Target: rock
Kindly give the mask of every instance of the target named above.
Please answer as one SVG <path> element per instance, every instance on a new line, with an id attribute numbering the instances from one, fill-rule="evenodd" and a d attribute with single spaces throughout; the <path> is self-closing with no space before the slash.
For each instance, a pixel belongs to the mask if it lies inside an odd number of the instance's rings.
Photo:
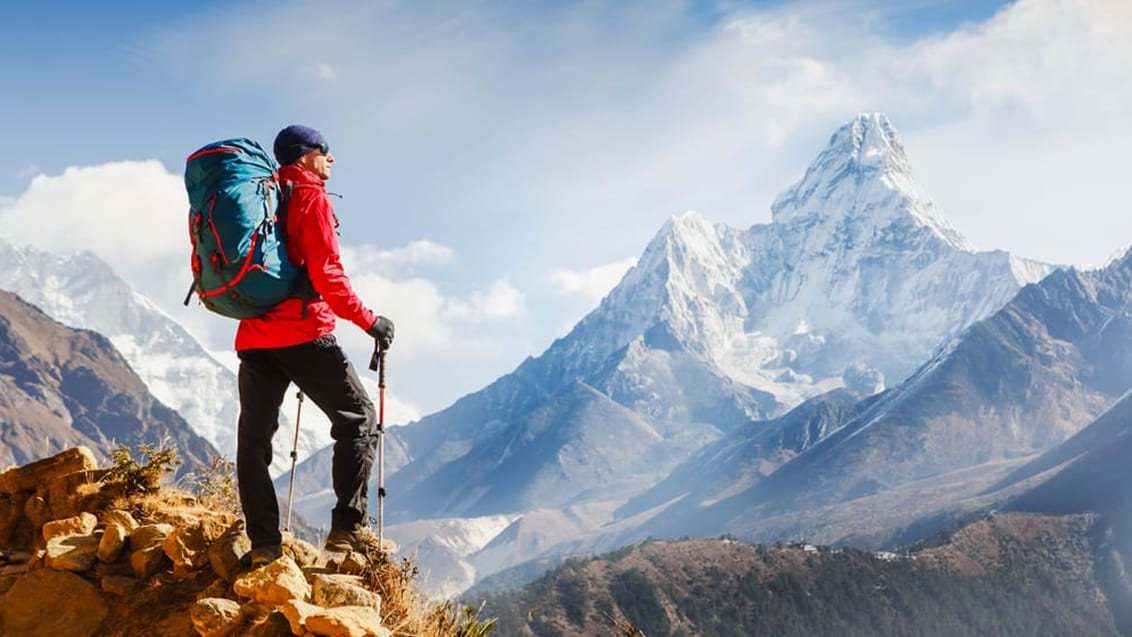
<path id="1" fill-rule="evenodd" d="M 157 544 L 144 549 L 133 551 L 130 555 L 130 565 L 136 577 L 143 580 L 152 576 L 163 568 L 166 558 L 165 554 L 160 544 Z"/>
<path id="2" fill-rule="evenodd" d="M 90 569 L 96 561 L 100 539 L 93 535 L 68 535 L 53 538 L 46 544 L 44 560 L 47 568 L 61 571 L 84 572 Z"/>
<path id="3" fill-rule="evenodd" d="M 328 608 L 347 606 L 365 606 L 374 608 L 380 612 L 382 599 L 380 595 L 367 589 L 362 586 L 360 577 L 342 574 L 315 574 L 308 575 L 312 585 L 312 601 L 317 605 Z"/>
<path id="4" fill-rule="evenodd" d="M 0 622 L 6 635 L 49 635 L 53 637 L 89 637 L 97 633 L 108 612 L 107 605 L 96 588 L 81 577 L 69 572 L 41 569 L 27 574 L 17 580 L 6 594 L 4 602 L 0 607 Z"/>
<path id="5" fill-rule="evenodd" d="M 34 494 L 27 499 L 24 506 L 24 515 L 32 526 L 38 529 L 42 527 L 46 522 L 50 521 L 50 516 L 49 507 L 45 497 L 39 494 Z"/>
<path id="6" fill-rule="evenodd" d="M 228 597 L 229 584 L 221 578 L 214 578 L 211 583 L 204 588 L 197 596 L 197 600 L 211 597 Z"/>
<path id="7" fill-rule="evenodd" d="M 242 597 L 255 600 L 272 607 L 277 606 L 291 600 L 307 600 L 311 593 L 311 587 L 301 570 L 289 556 L 285 555 L 273 562 L 236 578 L 233 584 L 233 591 Z"/>
<path id="8" fill-rule="evenodd" d="M 194 627 L 201 637 L 224 637 L 234 632 L 243 623 L 243 615 L 239 604 L 231 600 L 220 598 L 206 598 L 196 602 L 191 608 L 190 615 Z"/>
<path id="9" fill-rule="evenodd" d="M 124 576 L 109 575 L 101 578 L 100 582 L 103 591 L 109 593 L 120 596 L 125 596 L 135 591 L 139 583 L 136 578 Z"/>
<path id="10" fill-rule="evenodd" d="M 118 523 L 112 523 L 107 525 L 104 531 L 99 544 L 97 554 L 98 559 L 107 563 L 113 563 L 119 558 L 126 545 L 128 537 L 128 530 Z"/>
<path id="11" fill-rule="evenodd" d="M 51 457 L 22 466 L 12 468 L 0 473 L 0 493 L 12 494 L 21 491 L 33 491 L 41 485 L 50 483 L 54 478 L 76 472 L 93 470 L 97 469 L 97 463 L 92 451 L 83 445 L 63 451 Z"/>
<path id="12" fill-rule="evenodd" d="M 33 528 L 25 513 L 28 494 L 8 494 L 0 493 L 0 546 L 28 546 L 32 544 L 34 533 Z"/>
<path id="13" fill-rule="evenodd" d="M 117 509 L 103 514 L 101 522 L 107 527 L 113 524 L 116 524 L 124 528 L 128 534 L 133 532 L 139 525 L 131 513 L 125 510 Z"/>
<path id="14" fill-rule="evenodd" d="M 242 558 L 251 551 L 251 543 L 246 534 L 243 520 L 239 520 L 234 523 L 215 541 L 211 544 L 207 552 L 207 557 L 214 572 L 228 582 L 234 581 L 236 577 L 244 568 L 241 562 Z"/>
<path id="15" fill-rule="evenodd" d="M 67 536 L 88 535 L 93 532 L 97 524 L 97 518 L 92 514 L 85 511 L 80 514 L 72 517 L 61 519 L 46 523 L 42 528 L 42 533 L 44 540 L 49 542 L 53 539 Z"/>
<path id="16" fill-rule="evenodd" d="M 174 529 L 172 525 L 165 523 L 159 524 L 149 524 L 139 526 L 130 533 L 129 540 L 129 546 L 132 551 L 137 551 L 150 548 L 154 546 L 160 546 L 165 539 Z"/>
<path id="17" fill-rule="evenodd" d="M 280 611 L 272 611 L 247 630 L 243 637 L 292 637 L 293 634 L 287 619 Z"/>
<path id="18" fill-rule="evenodd" d="M 300 635 L 306 633 L 305 623 L 308 618 L 316 613 L 324 611 L 319 606 L 298 600 L 291 600 L 280 606 L 279 610 L 286 618 L 289 624 L 291 632 L 296 635 Z"/>
<path id="19" fill-rule="evenodd" d="M 339 637 L 391 637 L 391 633 L 388 629 L 381 626 L 381 618 L 377 610 L 371 607 L 346 606 L 329 609 L 324 609 L 308 617 L 304 624 L 306 630 L 316 635 Z"/>
<path id="20" fill-rule="evenodd" d="M 297 564 L 301 567 L 316 566 L 321 560 L 321 551 L 306 541 L 296 538 L 290 537 L 285 532 L 283 543 L 285 549 L 290 551 Z"/>
<path id="21" fill-rule="evenodd" d="M 108 470 L 82 470 L 54 477 L 47 483 L 39 487 L 37 494 L 43 496 L 49 506 L 49 515 L 51 519 L 71 517 L 89 509 L 87 506 L 91 500 L 102 488 L 101 480 L 106 476 Z"/>
<path id="22" fill-rule="evenodd" d="M 219 533 L 210 532 L 211 527 L 198 521 L 194 524 L 176 528 L 165 537 L 162 546 L 165 553 L 173 563 L 176 568 L 184 570 L 194 570 L 207 564 L 209 560 L 207 551 L 210 545 Z"/>

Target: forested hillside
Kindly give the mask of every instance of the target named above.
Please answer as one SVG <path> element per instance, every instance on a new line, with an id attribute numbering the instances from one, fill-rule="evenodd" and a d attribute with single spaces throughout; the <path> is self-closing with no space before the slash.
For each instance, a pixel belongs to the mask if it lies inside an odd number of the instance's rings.
<path id="1" fill-rule="evenodd" d="M 520 591 L 488 596 L 481 615 L 500 618 L 498 635 L 552 637 L 612 635 L 658 637 L 792 635 L 882 636 L 1119 635 L 1093 573 L 1092 516 L 1051 517 L 1013 514 L 992 516 L 901 555 L 872 553 L 803 544 L 758 546 L 727 540 L 654 541 L 595 559 L 570 561 Z"/>

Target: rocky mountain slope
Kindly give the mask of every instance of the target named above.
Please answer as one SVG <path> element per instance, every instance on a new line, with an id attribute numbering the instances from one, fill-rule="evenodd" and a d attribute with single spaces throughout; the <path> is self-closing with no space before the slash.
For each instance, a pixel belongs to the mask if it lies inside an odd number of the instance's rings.
<path id="1" fill-rule="evenodd" d="M 97 332 L 67 328 L 12 293 L 0 292 L 0 466 L 30 462 L 79 444 L 89 447 L 102 462 L 119 443 L 134 447 L 141 443 L 175 448 L 187 467 L 208 465 L 219 453 L 207 440 L 197 435 L 177 413 L 156 399 L 111 343 Z"/>

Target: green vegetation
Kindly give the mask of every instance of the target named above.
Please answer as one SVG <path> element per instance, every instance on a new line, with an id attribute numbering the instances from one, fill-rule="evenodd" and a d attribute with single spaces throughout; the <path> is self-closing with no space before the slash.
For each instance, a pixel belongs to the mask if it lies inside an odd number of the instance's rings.
<path id="1" fill-rule="evenodd" d="M 162 479 L 168 474 L 172 474 L 181 463 L 176 457 L 176 451 L 166 440 L 154 447 L 144 442 L 138 445 L 138 453 L 146 458 L 144 463 L 139 463 L 133 456 L 128 445 L 122 444 L 116 447 L 111 453 L 112 466 L 108 469 L 107 482 L 121 486 L 125 495 L 136 495 L 156 492 L 160 487 Z"/>

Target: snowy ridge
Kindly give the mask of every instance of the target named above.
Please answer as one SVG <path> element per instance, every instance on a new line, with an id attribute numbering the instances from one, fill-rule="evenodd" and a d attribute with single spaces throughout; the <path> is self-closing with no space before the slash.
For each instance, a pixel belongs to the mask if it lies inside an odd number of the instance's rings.
<path id="1" fill-rule="evenodd" d="M 218 362 L 178 323 L 147 298 L 137 293 L 104 262 L 91 253 L 83 252 L 62 256 L 27 247 L 18 247 L 0 238 L 0 288 L 13 292 L 40 308 L 54 319 L 71 327 L 96 331 L 108 337 L 157 398 L 180 413 L 197 434 L 208 440 L 228 459 L 235 459 L 236 429 L 239 409 L 235 374 Z M 320 428 L 308 427 L 300 430 L 300 448 L 306 456 L 330 443 L 329 436 Z M 272 474 L 279 475 L 290 467 L 290 445 L 276 445 Z M 281 417 L 280 430 L 289 442 L 294 439 L 290 424 Z"/>

